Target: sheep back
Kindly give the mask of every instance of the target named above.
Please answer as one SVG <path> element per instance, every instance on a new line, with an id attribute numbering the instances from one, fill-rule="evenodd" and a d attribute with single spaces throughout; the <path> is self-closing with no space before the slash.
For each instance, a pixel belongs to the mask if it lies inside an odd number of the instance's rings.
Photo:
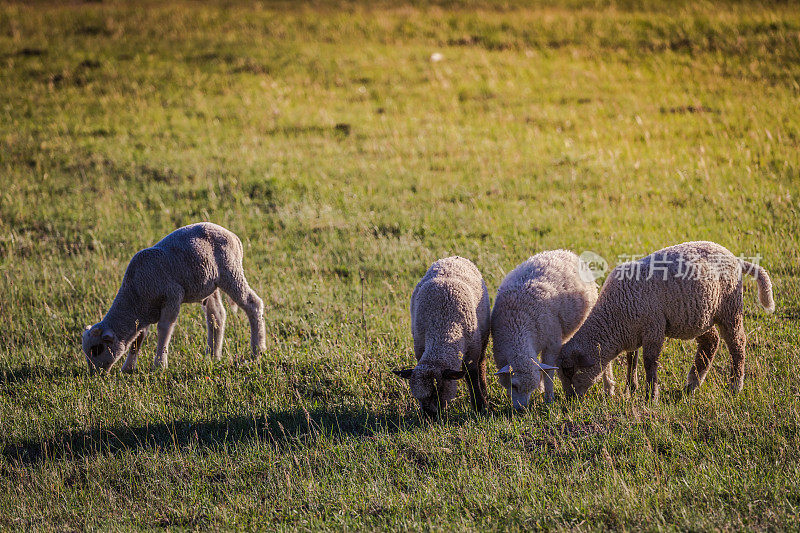
<path id="1" fill-rule="evenodd" d="M 177 284 L 183 291 L 183 301 L 188 303 L 201 301 L 216 289 L 221 276 L 236 276 L 242 272 L 242 262 L 243 250 L 241 242 L 234 233 L 216 224 L 205 222 L 182 227 L 172 232 L 152 246 L 136 253 L 129 264 L 123 280 L 123 287 L 132 288 L 143 300 L 148 301 L 148 293 L 152 292 L 154 297 L 158 297 L 166 284 L 171 283 Z"/>
<path id="2" fill-rule="evenodd" d="M 536 254 L 519 265 L 505 277 L 498 290 L 492 314 L 492 328 L 496 360 L 498 355 L 502 357 L 506 347 L 514 348 L 515 340 L 528 337 L 548 337 L 552 327 L 557 327 L 562 339 L 570 338 L 586 317 L 597 298 L 597 287 L 594 281 L 587 281 L 581 278 L 581 259 L 568 250 L 554 250 Z M 503 366 L 511 361 L 505 360 Z"/>
<path id="3" fill-rule="evenodd" d="M 488 337 L 489 325 L 489 300 L 487 288 L 477 267 L 468 259 L 456 256 L 437 260 L 432 265 L 412 292 L 411 305 L 412 334 L 416 342 L 420 337 L 424 337 L 428 355 L 434 358 L 436 345 L 459 345 L 462 353 L 485 346 Z M 446 366 L 452 366 L 452 361 L 442 361 Z M 418 360 L 422 358 L 422 353 L 417 353 Z M 434 361 L 425 360 L 426 363 L 434 364 Z"/>

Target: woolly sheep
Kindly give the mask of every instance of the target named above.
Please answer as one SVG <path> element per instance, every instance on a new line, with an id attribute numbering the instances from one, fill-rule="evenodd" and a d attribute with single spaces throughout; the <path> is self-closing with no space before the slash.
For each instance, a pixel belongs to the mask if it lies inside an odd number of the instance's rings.
<path id="1" fill-rule="evenodd" d="M 717 350 L 721 334 L 732 356 L 730 386 L 736 393 L 743 387 L 746 337 L 743 322 L 743 300 L 742 271 L 757 279 L 759 301 L 768 313 L 775 308 L 770 279 L 765 269 L 740 259 L 719 244 L 702 241 L 684 243 L 660 250 L 642 259 L 617 266 L 608 276 L 593 310 L 573 338 L 562 347 L 561 360 L 564 389 L 570 394 L 583 395 L 614 358 L 623 351 L 633 352 L 642 346 L 648 398 L 658 398 L 657 373 L 658 360 L 665 338 L 697 339 L 698 347 L 694 364 L 688 374 L 685 389 L 689 394 L 702 384 Z"/>
<path id="2" fill-rule="evenodd" d="M 496 366 L 500 370 L 496 373 L 502 385 L 507 391 L 515 409 L 527 407 L 532 390 L 543 388 L 546 403 L 554 400 L 553 379 L 562 343 L 574 334 L 586 317 L 597 298 L 597 286 L 591 277 L 587 278 L 588 269 L 578 256 L 567 250 L 544 251 L 527 259 L 506 276 L 499 287 L 491 317 L 491 328 Z M 541 362 L 536 359 L 541 354 Z"/>
<path id="3" fill-rule="evenodd" d="M 410 308 L 412 333 L 417 367 L 393 371 L 399 376 L 408 380 L 412 395 L 417 399 L 424 414 L 435 419 L 456 395 L 457 381 L 467 375 L 472 405 L 478 411 L 484 410 L 486 405 L 486 379 L 485 354 L 489 333 L 490 306 L 487 288 L 477 267 L 470 260 L 460 257 L 449 257 L 435 261 L 413 291 Z"/>
<path id="4" fill-rule="evenodd" d="M 131 260 L 124 275 L 121 286 L 108 312 L 100 322 L 85 329 L 82 336 L 82 345 L 90 370 L 100 369 L 107 370 L 130 349 L 122 369 L 124 373 L 134 371 L 139 351 L 151 324 L 157 323 L 158 339 L 154 368 L 166 368 L 168 347 L 182 303 L 202 302 L 206 317 L 209 349 L 217 360 L 221 358 L 226 313 L 222 305 L 221 290 L 245 311 L 249 319 L 251 331 L 251 348 L 254 355 L 265 350 L 265 331 L 262 301 L 247 283 L 242 266 L 243 249 L 240 239 L 229 230 L 212 223 L 196 223 L 175 230 L 153 246 L 139 251 Z"/>

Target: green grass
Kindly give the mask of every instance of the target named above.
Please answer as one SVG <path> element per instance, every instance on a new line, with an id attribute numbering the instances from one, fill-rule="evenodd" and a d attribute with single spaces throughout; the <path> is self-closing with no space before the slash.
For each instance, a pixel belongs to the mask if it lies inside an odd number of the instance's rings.
<path id="1" fill-rule="evenodd" d="M 206 528 L 215 529 L 565 529 L 796 530 L 800 521 L 800 434 L 800 149 L 800 8 L 786 4 L 552 1 L 525 8 L 525 2 L 347 3 L 86 3 L 0 4 L 0 527 L 7 529 Z M 582 403 L 538 406 L 525 416 L 511 416 L 507 398 L 491 378 L 492 415 L 474 416 L 463 391 L 443 423 L 423 424 L 405 386 L 388 372 L 413 361 L 408 308 L 411 290 L 433 260 L 457 253 L 475 261 L 493 294 L 506 272 L 536 251 L 562 247 L 597 252 L 610 260 L 697 238 L 718 241 L 737 254 L 760 255 L 774 282 L 778 312 L 768 317 L 756 305 L 754 282 L 746 282 L 747 374 L 743 394 L 731 397 L 726 386 L 729 357 L 724 346 L 705 385 L 692 400 L 674 400 L 693 358 L 694 343 L 668 340 L 661 360 L 662 402 L 604 396 L 598 386 Z M 208 219 L 234 230 L 245 243 L 245 270 L 267 307 L 268 353 L 248 365 L 249 333 L 244 314 L 230 315 L 223 363 L 213 364 L 204 353 L 204 322 L 199 306 L 184 306 L 173 341 L 168 372 L 148 371 L 156 340 L 149 338 L 136 375 L 89 376 L 78 340 L 84 325 L 98 321 L 110 305 L 130 256 L 182 224 Z"/>

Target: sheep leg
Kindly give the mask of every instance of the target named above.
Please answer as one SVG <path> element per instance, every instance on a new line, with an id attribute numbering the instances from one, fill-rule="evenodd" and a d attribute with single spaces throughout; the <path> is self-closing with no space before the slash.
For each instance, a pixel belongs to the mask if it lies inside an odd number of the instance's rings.
<path id="1" fill-rule="evenodd" d="M 643 345 L 643 355 L 646 377 L 646 393 L 647 399 L 656 402 L 658 399 L 658 386 L 657 379 L 658 359 L 664 343 L 664 337 L 662 333 L 657 339 L 653 338 L 646 341 Z"/>
<path id="2" fill-rule="evenodd" d="M 467 379 L 472 407 L 478 412 L 482 412 L 485 410 L 487 401 L 486 362 L 484 352 L 476 354 L 468 354 L 464 360 L 464 365 L 467 371 Z"/>
<path id="3" fill-rule="evenodd" d="M 732 321 L 732 323 L 720 323 L 719 325 L 723 339 L 727 346 L 732 358 L 731 362 L 730 385 L 732 392 L 737 393 L 741 391 L 743 387 L 744 374 L 745 368 L 745 355 L 746 335 L 743 324 L 743 317 L 740 312 Z"/>
<path id="4" fill-rule="evenodd" d="M 180 298 L 173 298 L 167 301 L 161 312 L 157 327 L 158 339 L 155 359 L 153 365 L 154 369 L 166 369 L 168 361 L 168 346 L 176 324 L 182 299 L 182 295 Z"/>
<path id="5" fill-rule="evenodd" d="M 606 366 L 603 372 L 603 379 L 604 389 L 606 393 L 610 396 L 614 396 L 615 392 L 615 382 L 613 372 L 613 360 L 611 360 Z"/>
<path id="6" fill-rule="evenodd" d="M 626 353 L 627 359 L 627 369 L 626 388 L 631 395 L 635 394 L 638 386 L 637 379 L 638 352 L 636 351 Z"/>
<path id="7" fill-rule="evenodd" d="M 555 398 L 554 391 L 554 380 L 556 376 L 556 369 L 542 370 L 540 372 L 540 391 L 543 387 L 544 397 L 544 402 L 548 404 L 553 402 Z M 561 346 L 560 337 L 557 342 L 552 344 L 542 352 L 542 362 L 550 366 L 557 366 Z"/>
<path id="8" fill-rule="evenodd" d="M 232 275 L 222 276 L 220 283 L 220 288 L 229 295 L 236 304 L 245 311 L 248 317 L 251 331 L 251 351 L 254 356 L 266 351 L 266 331 L 263 318 L 263 302 L 255 292 L 250 287 L 242 272 L 237 275 Z"/>
<path id="9" fill-rule="evenodd" d="M 712 328 L 697 338 L 698 346 L 693 367 L 689 371 L 685 387 L 685 393 L 691 393 L 703 383 L 719 346 L 720 338 L 719 334 L 713 326 Z"/>
<path id="10" fill-rule="evenodd" d="M 215 360 L 219 361 L 222 357 L 222 346 L 224 334 L 226 317 L 226 312 L 222 303 L 222 298 L 219 290 L 217 290 L 209 296 L 202 303 L 206 318 L 208 338 L 208 347 Z"/>
<path id="11" fill-rule="evenodd" d="M 122 373 L 131 373 L 135 371 L 137 359 L 141 349 L 141 347 L 148 333 L 148 329 L 146 326 L 134 339 L 127 357 L 122 367 Z"/>

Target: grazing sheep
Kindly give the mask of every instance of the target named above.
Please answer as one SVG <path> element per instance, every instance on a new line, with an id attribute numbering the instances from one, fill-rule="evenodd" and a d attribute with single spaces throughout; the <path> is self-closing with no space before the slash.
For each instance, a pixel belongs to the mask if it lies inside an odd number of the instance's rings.
<path id="1" fill-rule="evenodd" d="M 497 375 L 503 387 L 507 390 L 515 410 L 527 407 L 532 391 L 543 388 L 546 403 L 554 400 L 553 380 L 559 353 L 563 342 L 575 333 L 586 317 L 597 298 L 597 284 L 585 276 L 589 269 L 578 256 L 567 250 L 544 251 L 527 259 L 506 276 L 498 290 L 491 317 L 491 327 Z M 541 363 L 537 358 L 541 352 Z"/>
<path id="2" fill-rule="evenodd" d="M 488 340 L 490 308 L 487 289 L 480 273 L 472 262 L 462 257 L 450 257 L 435 261 L 413 291 L 410 305 L 412 333 L 415 353 L 418 362 L 415 368 L 393 371 L 399 376 L 408 380 L 412 395 L 419 401 L 423 414 L 435 419 L 456 395 L 457 380 L 467 375 L 472 405 L 478 411 L 484 410 L 486 405 L 486 381 L 485 352 Z"/>
<path id="3" fill-rule="evenodd" d="M 175 230 L 153 246 L 139 251 L 131 260 L 124 275 L 121 286 L 109 310 L 101 322 L 86 328 L 82 336 L 82 347 L 91 371 L 98 369 L 107 370 L 130 349 L 129 354 L 122 368 L 123 372 L 132 372 L 149 325 L 157 322 L 158 342 L 154 364 L 154 368 L 166 368 L 168 346 L 182 303 L 202 302 L 207 322 L 209 348 L 216 359 L 220 359 L 226 316 L 220 292 L 224 291 L 248 315 L 251 331 L 251 347 L 254 355 L 265 350 L 265 332 L 262 301 L 247 283 L 242 266 L 243 249 L 240 239 L 229 230 L 211 223 L 197 223 Z"/>
<path id="4" fill-rule="evenodd" d="M 564 388 L 571 394 L 583 395 L 614 358 L 623 351 L 633 352 L 642 346 L 646 377 L 648 398 L 658 398 L 657 376 L 658 358 L 666 337 L 688 340 L 697 339 L 698 347 L 694 364 L 688 374 L 685 390 L 690 393 L 702 384 L 718 347 L 721 334 L 732 356 L 730 386 L 736 393 L 743 387 L 746 337 L 743 322 L 742 271 L 757 278 L 759 303 L 770 313 L 774 310 L 771 282 L 766 270 L 754 264 L 741 260 L 723 247 L 712 242 L 702 241 L 684 243 L 658 251 L 638 261 L 621 264 L 612 271 L 602 289 L 594 309 L 576 334 L 562 347 L 561 360 Z M 635 368 L 635 353 L 628 366 Z M 582 367 L 576 373 L 575 366 Z"/>

